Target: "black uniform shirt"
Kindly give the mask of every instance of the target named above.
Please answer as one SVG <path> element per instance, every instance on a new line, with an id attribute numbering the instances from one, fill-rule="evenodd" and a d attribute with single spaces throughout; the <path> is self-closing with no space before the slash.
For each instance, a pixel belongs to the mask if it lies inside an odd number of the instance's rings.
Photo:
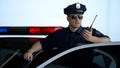
<path id="1" fill-rule="evenodd" d="M 53 33 L 49 35 L 44 39 L 40 40 L 40 41 L 42 45 L 43 50 L 48 50 L 53 48 L 56 47 L 63 50 L 66 49 L 76 46 L 77 43 L 82 44 L 88 44 L 93 42 L 86 41 L 81 35 L 84 29 L 86 29 L 86 27 L 82 27 L 82 25 L 76 32 L 72 32 L 69 28 L 70 27 L 66 28 L 62 29 L 63 30 L 58 30 Z M 108 37 L 109 39 L 109 37 L 103 34 L 97 30 L 93 28 L 93 34 L 92 32 L 93 36 L 102 37 Z"/>

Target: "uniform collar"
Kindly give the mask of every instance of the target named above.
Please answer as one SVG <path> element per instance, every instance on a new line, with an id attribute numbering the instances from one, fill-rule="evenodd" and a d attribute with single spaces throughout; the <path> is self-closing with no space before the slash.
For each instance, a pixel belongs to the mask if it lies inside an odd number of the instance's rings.
<path id="1" fill-rule="evenodd" d="M 83 31 L 83 27 L 81 25 L 80 28 L 74 33 L 79 33 L 80 35 Z M 67 30 L 68 28 L 68 32 L 72 32 L 73 33 L 69 28 L 68 26 Z"/>

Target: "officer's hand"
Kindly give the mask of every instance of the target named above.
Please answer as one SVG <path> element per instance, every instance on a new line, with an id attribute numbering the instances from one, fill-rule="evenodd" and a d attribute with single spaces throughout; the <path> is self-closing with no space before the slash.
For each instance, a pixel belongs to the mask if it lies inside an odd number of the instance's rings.
<path id="1" fill-rule="evenodd" d="M 24 55 L 24 59 L 29 60 L 27 61 L 32 61 L 33 59 L 33 54 L 29 52 L 26 52 Z"/>
<path id="2" fill-rule="evenodd" d="M 84 29 L 83 34 L 82 32 L 82 37 L 86 40 L 92 42 L 92 36 L 93 38 L 92 33 L 92 29 L 87 30 L 89 29 Z"/>

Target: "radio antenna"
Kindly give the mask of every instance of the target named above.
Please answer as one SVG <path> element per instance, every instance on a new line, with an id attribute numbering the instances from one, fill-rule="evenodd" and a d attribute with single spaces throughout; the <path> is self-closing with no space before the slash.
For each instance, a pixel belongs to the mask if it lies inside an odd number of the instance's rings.
<path id="1" fill-rule="evenodd" d="M 97 16 L 98 15 L 96 15 L 93 21 L 92 22 L 92 23 L 89 28 L 90 29 L 91 29 L 94 22 Z"/>

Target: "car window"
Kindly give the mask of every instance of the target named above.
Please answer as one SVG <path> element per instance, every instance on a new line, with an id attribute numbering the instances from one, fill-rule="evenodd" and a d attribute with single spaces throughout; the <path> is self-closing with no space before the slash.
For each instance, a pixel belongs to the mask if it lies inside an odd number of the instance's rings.
<path id="1" fill-rule="evenodd" d="M 46 66 L 44 67 L 47 68 L 56 68 L 54 67 L 61 68 L 81 68 L 79 67 L 86 68 L 91 68 L 89 67 L 96 68 L 117 68 L 118 64 L 119 65 L 118 61 L 119 61 L 120 56 L 118 56 L 119 51 L 118 53 L 118 51 L 120 47 L 120 46 L 110 46 L 106 47 L 102 47 L 92 48 L 83 49 L 75 51 L 74 51 L 63 56 L 54 61 Z"/>
<path id="2" fill-rule="evenodd" d="M 92 51 L 88 49 L 83 52 L 83 50 L 81 50 L 75 51 L 64 56 L 62 56 L 62 57 L 58 59 L 53 62 L 46 67 L 44 68 L 49 68 L 49 65 L 51 66 L 51 64 L 54 65 L 53 64 L 57 66 L 61 66 L 69 68 L 74 68 L 81 67 L 85 67 L 86 65 L 89 66 L 92 60 Z M 53 67 L 54 67 L 55 66 L 53 66 Z"/>
<path id="3" fill-rule="evenodd" d="M 12 27 L 7 27 L 1 26 L 0 29 L 0 68 L 3 66 L 12 67 L 10 66 L 15 67 L 20 64 L 18 62 L 16 65 L 16 61 L 24 60 L 23 59 L 23 54 L 37 41 L 43 39 L 48 35 L 52 33 L 57 30 L 62 29 L 62 27 L 60 26 L 51 26 L 49 27 L 45 26 L 41 27 L 37 27 L 31 26 L 32 27 L 27 26 L 23 26 L 19 27 L 20 26 Z M 17 53 L 18 49 L 20 51 Z M 11 57 L 12 57 L 12 59 L 10 59 Z M 17 54 L 16 55 L 15 55 L 13 54 Z M 13 57 L 12 56 L 14 55 L 14 57 Z"/>

